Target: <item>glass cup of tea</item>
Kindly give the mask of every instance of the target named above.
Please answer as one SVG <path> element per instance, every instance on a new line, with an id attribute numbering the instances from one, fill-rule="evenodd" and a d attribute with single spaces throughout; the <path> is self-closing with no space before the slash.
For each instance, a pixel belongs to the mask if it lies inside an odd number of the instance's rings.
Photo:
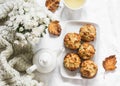
<path id="1" fill-rule="evenodd" d="M 65 6 L 63 9 L 61 16 L 63 20 L 76 20 L 80 19 L 81 13 L 83 9 L 82 9 L 86 2 L 86 0 L 63 0 L 63 2 Z"/>

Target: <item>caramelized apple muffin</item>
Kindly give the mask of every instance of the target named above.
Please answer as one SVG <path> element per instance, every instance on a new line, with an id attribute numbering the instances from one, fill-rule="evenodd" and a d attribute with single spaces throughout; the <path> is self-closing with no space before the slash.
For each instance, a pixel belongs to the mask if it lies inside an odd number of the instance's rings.
<path id="1" fill-rule="evenodd" d="M 80 32 L 81 40 L 84 41 L 89 42 L 94 40 L 96 36 L 96 28 L 91 24 L 87 24 L 85 25 L 80 28 Z"/>
<path id="2" fill-rule="evenodd" d="M 81 63 L 80 72 L 82 77 L 87 78 L 93 78 L 96 74 L 98 70 L 98 69 L 97 65 L 92 61 L 90 60 L 86 60 Z"/>
<path id="3" fill-rule="evenodd" d="M 64 61 L 64 67 L 71 71 L 73 71 L 79 68 L 81 63 L 81 59 L 80 58 L 77 54 L 73 53 L 69 53 L 65 56 Z"/>
<path id="4" fill-rule="evenodd" d="M 54 12 L 58 9 L 60 2 L 60 0 L 46 0 L 45 6 L 49 9 L 47 10 L 51 10 L 49 11 Z"/>
<path id="5" fill-rule="evenodd" d="M 90 59 L 94 56 L 95 52 L 94 46 L 91 44 L 86 42 L 86 43 L 81 44 L 81 45 L 78 51 L 78 55 L 83 59 L 86 60 Z"/>
<path id="6" fill-rule="evenodd" d="M 75 50 L 80 48 L 79 47 L 81 43 L 80 44 L 81 39 L 80 35 L 76 33 L 67 33 L 65 36 L 64 40 L 64 44 L 67 48 Z"/>
<path id="7" fill-rule="evenodd" d="M 48 25 L 48 30 L 50 34 L 58 36 L 61 34 L 61 29 L 62 31 L 60 24 L 58 23 L 60 22 L 56 20 L 56 21 L 49 22 L 51 23 Z"/>

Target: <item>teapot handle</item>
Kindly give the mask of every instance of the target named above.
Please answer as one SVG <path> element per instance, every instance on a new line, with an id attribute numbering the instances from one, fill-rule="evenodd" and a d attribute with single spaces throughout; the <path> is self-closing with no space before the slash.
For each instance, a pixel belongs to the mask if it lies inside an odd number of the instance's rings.
<path id="1" fill-rule="evenodd" d="M 30 74 L 37 69 L 37 66 L 35 65 L 33 65 L 27 69 L 26 71 L 29 75 Z"/>
<path id="2" fill-rule="evenodd" d="M 57 57 L 61 57 L 64 52 L 65 52 L 65 48 L 61 47 L 63 48 L 60 48 L 57 54 Z"/>

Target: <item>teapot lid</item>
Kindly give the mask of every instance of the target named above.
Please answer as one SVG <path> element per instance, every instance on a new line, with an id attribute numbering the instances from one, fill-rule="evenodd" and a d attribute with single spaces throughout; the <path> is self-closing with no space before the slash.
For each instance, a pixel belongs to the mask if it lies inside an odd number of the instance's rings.
<path id="1" fill-rule="evenodd" d="M 53 70 L 56 66 L 56 59 L 57 61 L 56 53 L 55 53 L 52 51 L 47 49 L 43 49 L 43 50 L 38 51 L 35 56 L 35 60 L 34 58 L 33 63 L 35 63 L 37 66 L 37 70 L 42 73 L 47 73 Z"/>
<path id="2" fill-rule="evenodd" d="M 50 53 L 46 52 L 42 53 L 39 57 L 39 65 L 42 67 L 47 67 L 51 66 L 52 63 L 53 65 L 54 60 L 53 62 L 52 57 L 54 58 Z"/>

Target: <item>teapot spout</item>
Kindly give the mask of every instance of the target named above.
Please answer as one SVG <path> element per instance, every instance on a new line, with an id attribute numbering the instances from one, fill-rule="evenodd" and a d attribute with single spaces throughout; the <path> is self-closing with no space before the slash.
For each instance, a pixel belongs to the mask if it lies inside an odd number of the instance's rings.
<path id="1" fill-rule="evenodd" d="M 37 66 L 35 65 L 33 65 L 27 69 L 26 71 L 29 75 L 30 74 L 37 69 Z"/>

